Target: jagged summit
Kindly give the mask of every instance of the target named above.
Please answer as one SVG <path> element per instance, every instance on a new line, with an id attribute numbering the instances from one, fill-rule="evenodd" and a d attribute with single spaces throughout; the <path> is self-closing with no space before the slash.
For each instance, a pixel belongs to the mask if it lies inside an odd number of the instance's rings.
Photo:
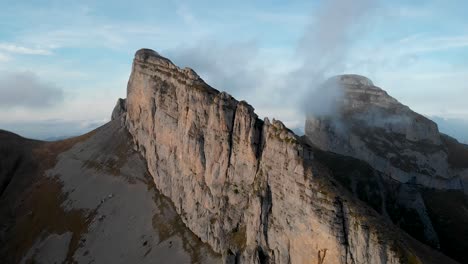
<path id="1" fill-rule="evenodd" d="M 368 78 L 364 76 L 356 74 L 341 74 L 343 75 L 338 75 L 330 77 L 329 80 L 330 81 L 338 82 L 345 85 L 359 85 L 365 87 L 371 87 L 374 85 L 372 81 Z"/>
<path id="2" fill-rule="evenodd" d="M 388 111 L 396 113 L 404 111 L 407 112 L 412 112 L 408 107 L 402 104 L 392 97 L 383 89 L 374 85 L 372 81 L 366 77 L 354 74 L 346 74 L 334 76 L 325 81 L 323 85 L 324 89 L 337 89 L 341 92 L 335 94 L 339 95 L 336 103 L 342 112 L 364 112 L 371 109 L 369 108 L 376 108 L 385 109 Z"/>
<path id="3" fill-rule="evenodd" d="M 135 53 L 135 58 L 140 60 L 143 61 L 147 61 L 147 60 L 155 62 L 160 61 L 162 61 L 171 65 L 175 66 L 170 60 L 162 56 L 157 52 L 151 49 L 143 48 L 142 48 Z"/>
<path id="4" fill-rule="evenodd" d="M 156 67 L 152 70 L 157 70 L 158 68 L 163 71 L 167 73 L 167 69 L 173 74 L 180 75 L 184 78 L 187 78 L 192 80 L 204 82 L 194 70 L 188 67 L 182 69 L 176 66 L 172 61 L 167 58 L 162 56 L 157 52 L 151 49 L 144 48 L 139 50 L 135 53 L 134 64 L 146 64 L 147 66 L 152 65 Z"/>
<path id="5" fill-rule="evenodd" d="M 159 53 L 154 50 L 147 48 L 142 48 L 138 50 L 137 50 L 135 54 L 135 57 L 140 56 L 148 56 L 146 57 L 152 56 L 157 57 L 161 57 Z"/>

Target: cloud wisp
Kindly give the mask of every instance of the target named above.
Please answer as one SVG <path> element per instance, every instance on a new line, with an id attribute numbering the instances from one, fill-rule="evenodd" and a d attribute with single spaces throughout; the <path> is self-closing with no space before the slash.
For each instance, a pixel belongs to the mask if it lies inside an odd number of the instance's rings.
<path id="1" fill-rule="evenodd" d="M 6 62 L 10 60 L 11 59 L 8 55 L 1 53 L 0 54 L 0 62 Z"/>
<path id="2" fill-rule="evenodd" d="M 258 49 L 255 42 L 250 42 L 234 43 L 227 45 L 220 44 L 215 41 L 205 41 L 207 42 L 197 44 L 193 46 L 187 46 L 181 47 L 163 52 L 178 65 L 188 66 L 195 69 L 199 74 L 208 80 L 210 84 L 221 89 L 226 90 L 235 95 L 240 95 L 259 85 L 263 78 L 265 71 L 261 68 L 254 65 L 258 55 Z"/>
<path id="3" fill-rule="evenodd" d="M 322 86 L 325 80 L 334 74 L 343 73 L 354 43 L 359 36 L 365 32 L 364 21 L 375 7 L 376 2 L 371 0 L 359 0 L 355 1 L 335 0 L 324 2 L 317 12 L 318 15 L 313 17 L 313 20 L 306 29 L 297 49 L 297 59 L 302 62 L 299 67 L 290 73 L 288 77 L 295 86 L 299 96 L 296 99 L 301 107 L 301 112 L 308 114 L 318 113 L 321 114 L 331 114 L 334 110 L 334 102 L 343 95 L 341 89 L 335 85 Z"/>
<path id="4" fill-rule="evenodd" d="M 179 65 L 192 67 L 211 84 L 220 89 L 225 90 L 238 97 L 248 99 L 252 104 L 261 106 L 276 105 L 277 109 L 285 108 L 293 109 L 298 119 L 303 119 L 306 112 L 317 112 L 324 113 L 332 109 L 331 105 L 340 95 L 341 89 L 331 89 L 330 84 L 325 92 L 319 90 L 323 82 L 332 75 L 343 72 L 357 33 L 363 34 L 364 29 L 360 27 L 368 16 L 375 6 L 375 1 L 367 0 L 348 1 L 340 0 L 335 0 L 324 3 L 311 15 L 310 21 L 298 43 L 294 57 L 270 58 L 271 64 L 265 61 L 255 41 L 223 45 L 215 41 L 203 40 L 191 46 L 180 47 L 162 52 Z M 196 19 L 191 13 L 190 19 Z M 281 67 L 286 63 L 289 67 Z"/>
<path id="5" fill-rule="evenodd" d="M 0 51 L 17 54 L 32 55 L 50 55 L 53 53 L 49 50 L 40 48 L 31 48 L 20 46 L 15 44 L 7 43 L 0 43 Z"/>
<path id="6" fill-rule="evenodd" d="M 31 72 L 16 72 L 14 73 L 8 73 L 0 75 L 0 108 L 12 108 L 16 107 L 33 108 L 33 109 L 50 107 L 58 104 L 64 100 L 64 94 L 63 90 L 51 83 L 46 82 L 42 80 L 35 74 Z"/>

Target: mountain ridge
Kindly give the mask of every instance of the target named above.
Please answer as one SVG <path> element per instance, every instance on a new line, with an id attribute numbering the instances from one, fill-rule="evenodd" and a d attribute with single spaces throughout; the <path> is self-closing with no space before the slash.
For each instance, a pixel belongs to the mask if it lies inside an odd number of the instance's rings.
<path id="1" fill-rule="evenodd" d="M 19 224 L 3 226 L 1 256 L 8 263 L 31 260 L 44 260 L 85 262 L 94 261 L 121 261 L 145 263 L 154 261 L 217 262 L 234 263 L 457 263 L 450 258 L 423 244 L 407 234 L 384 213 L 388 208 L 371 202 L 380 193 L 370 193 L 368 187 L 381 186 L 380 175 L 362 162 L 350 160 L 351 167 L 342 168 L 335 163 L 346 165 L 346 157 L 321 150 L 307 137 L 298 137 L 279 120 L 259 119 L 252 106 L 208 85 L 190 68 L 181 69 L 155 51 L 143 49 L 136 52 L 127 89 L 127 99 L 118 99 L 109 123 L 85 136 L 41 145 L 48 170 L 35 172 L 42 179 L 58 181 L 57 189 L 46 198 L 54 203 L 40 203 L 30 212 L 26 205 L 2 206 L 2 209 L 14 208 L 13 215 L 1 213 L 0 217 L 25 220 L 26 228 L 36 228 L 32 238 L 30 232 L 21 233 L 26 242 L 10 240 Z M 37 190 L 32 200 L 43 201 L 43 197 L 36 195 L 44 185 L 34 183 L 25 190 Z M 346 184 L 357 176 L 366 188 L 354 189 Z M 10 197 L 2 195 L 1 204 L 19 200 L 16 196 L 29 194 L 25 191 Z M 63 219 L 69 219 L 69 211 L 76 214 L 72 222 L 78 226 L 63 225 Z M 46 223 L 51 204 L 58 220 Z M 20 245 L 12 256 L 10 246 Z M 126 246 L 124 237 L 130 237 L 133 242 Z M 117 247 L 122 255 L 111 254 Z M 364 80 L 360 84 L 371 85 L 371 81 Z M 206 243 L 215 251 L 210 255 Z M 60 229 L 48 225 L 59 223 Z M 6 155 L 11 153 L 10 147 L 6 147 Z M 167 198 L 160 198 L 155 189 Z M 5 171 L 0 166 L 0 176 Z"/>
<path id="2" fill-rule="evenodd" d="M 213 90 L 191 71 L 181 70 L 158 55 L 153 57 L 146 49 L 136 53 L 128 88 L 127 101 L 127 111 L 124 121 L 139 150 L 148 161 L 148 168 L 158 188 L 173 201 L 187 226 L 217 251 L 223 254 L 225 261 L 256 263 L 266 259 L 279 263 L 292 261 L 317 260 L 317 255 L 326 251 L 328 261 L 340 263 L 351 263 L 355 261 L 378 263 L 403 263 L 410 253 L 402 245 L 402 251 L 394 251 L 374 241 L 365 240 L 360 236 L 379 236 L 381 231 L 360 229 L 360 225 L 367 226 L 353 212 L 363 206 L 356 205 L 352 197 L 342 198 L 339 190 L 313 158 L 313 154 L 305 144 L 279 121 L 259 120 L 250 105 L 236 100 L 226 93 Z M 367 212 L 359 214 L 369 216 L 375 226 L 385 224 L 372 213 Z M 311 204 L 311 208 L 298 209 L 302 203 Z M 387 243 L 403 243 L 397 239 L 388 239 Z M 318 250 L 310 253 L 308 242 Z M 321 237 L 323 233 L 334 234 L 332 238 Z M 219 215 L 215 212 L 226 212 L 227 215 Z M 324 230 L 317 234 L 316 228 Z M 312 230 L 304 226 L 315 226 Z M 181 81 L 181 76 L 189 77 Z M 301 220 L 294 216 L 301 215 Z"/>

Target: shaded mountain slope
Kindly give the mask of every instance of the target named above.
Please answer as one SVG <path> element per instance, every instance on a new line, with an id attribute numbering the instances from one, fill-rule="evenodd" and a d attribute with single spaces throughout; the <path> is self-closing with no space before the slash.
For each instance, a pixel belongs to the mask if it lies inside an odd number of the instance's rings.
<path id="1" fill-rule="evenodd" d="M 23 185 L 20 181 L 24 181 L 31 173 L 35 171 L 37 166 L 32 160 L 31 154 L 32 148 L 36 147 L 40 142 L 38 141 L 26 139 L 7 131 L 0 130 L 0 195 L 3 195 L 4 192 L 9 193 L 15 193 L 17 188 L 15 185 Z M 13 186 L 9 186 L 11 182 Z M 7 189 L 13 189 L 10 191 Z"/>
<path id="2" fill-rule="evenodd" d="M 5 136 L 2 146 L 8 145 L 16 148 L 17 144 L 24 145 L 23 158 L 32 162 L 18 167 L 22 169 L 29 168 L 28 173 L 14 175 L 13 181 L 1 197 L 2 243 L 0 258 L 2 263 L 15 263 L 34 260 L 34 263 L 58 263 L 74 261 L 81 263 L 140 263 L 169 262 L 186 263 L 197 262 L 216 263 L 217 256 L 185 227 L 169 201 L 158 193 L 147 173 L 145 162 L 133 149 L 128 134 L 116 120 L 84 136 L 56 142 L 46 142 L 30 141 L 11 134 Z M 19 188 L 13 189 L 14 181 L 28 182 Z"/>
<path id="3" fill-rule="evenodd" d="M 466 262 L 465 256 L 467 248 L 466 237 L 468 237 L 467 215 L 468 209 L 468 199 L 461 190 L 436 190 L 412 184 L 402 184 L 392 179 L 383 173 L 374 169 L 366 162 L 347 156 L 343 156 L 335 153 L 322 151 L 315 147 L 314 153 L 316 158 L 330 169 L 331 175 L 359 199 L 372 207 L 376 211 L 420 241 L 457 259 L 462 263 Z"/>

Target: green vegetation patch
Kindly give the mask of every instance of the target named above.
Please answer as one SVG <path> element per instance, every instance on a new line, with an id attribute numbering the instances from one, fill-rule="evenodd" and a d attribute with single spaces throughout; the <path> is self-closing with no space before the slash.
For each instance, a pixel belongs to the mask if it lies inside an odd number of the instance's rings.
<path id="1" fill-rule="evenodd" d="M 242 226 L 240 227 L 235 229 L 231 231 L 231 232 L 229 235 L 229 242 L 231 246 L 238 250 L 241 250 L 245 248 L 247 240 L 246 233 L 246 226 Z"/>

